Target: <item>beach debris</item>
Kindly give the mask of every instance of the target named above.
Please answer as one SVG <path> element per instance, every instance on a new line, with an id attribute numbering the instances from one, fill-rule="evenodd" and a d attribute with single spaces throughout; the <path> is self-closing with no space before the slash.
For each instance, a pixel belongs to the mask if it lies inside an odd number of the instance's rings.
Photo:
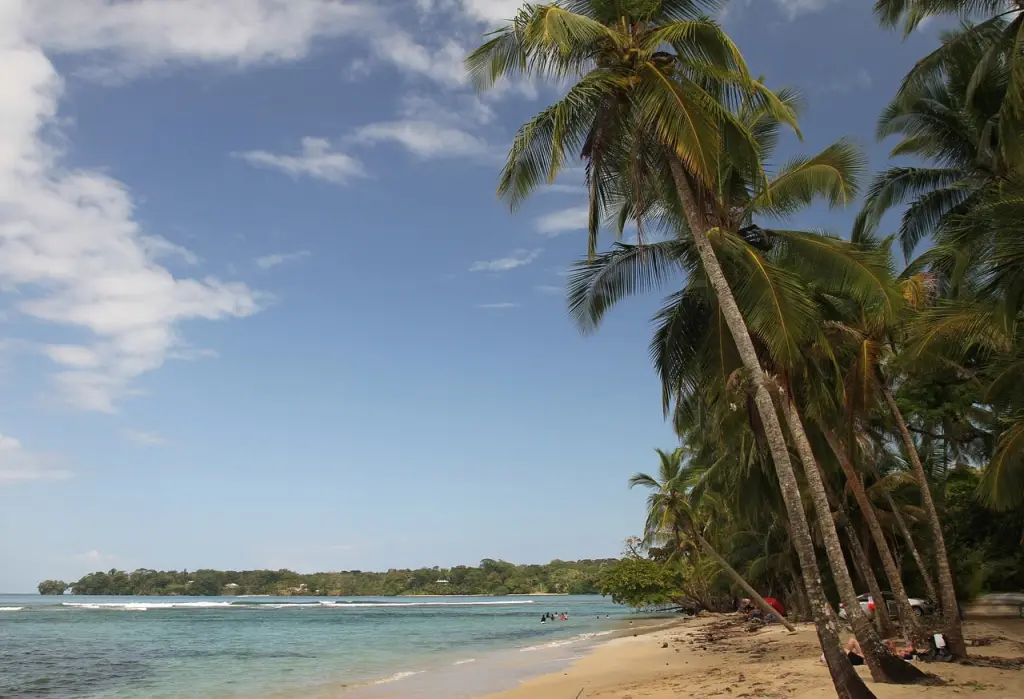
<path id="1" fill-rule="evenodd" d="M 967 666 L 996 668 L 1000 669 L 1017 670 L 1024 668 L 1024 657 L 1009 658 L 989 656 L 971 655 L 969 658 L 959 661 L 959 664 Z"/>

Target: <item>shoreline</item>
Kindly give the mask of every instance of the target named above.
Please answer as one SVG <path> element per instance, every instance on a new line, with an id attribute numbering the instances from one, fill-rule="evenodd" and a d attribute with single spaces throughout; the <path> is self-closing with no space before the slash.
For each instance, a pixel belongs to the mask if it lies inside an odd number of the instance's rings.
<path id="1" fill-rule="evenodd" d="M 601 643 L 560 671 L 527 679 L 514 688 L 477 697 L 483 699 L 617 699 L 629 696 L 650 699 L 721 696 L 725 699 L 745 697 L 834 697 L 834 690 L 826 667 L 819 660 L 820 651 L 813 625 L 800 623 L 796 634 L 787 634 L 781 626 L 769 626 L 750 631 L 735 615 L 710 615 L 641 633 L 619 636 Z M 944 685 L 936 687 L 873 684 L 865 666 L 857 670 L 879 699 L 907 699 L 925 692 L 935 699 L 956 699 L 964 690 L 982 691 L 987 699 L 1017 699 L 1024 696 L 1024 670 L 945 663 L 917 664 L 944 681 Z M 968 638 L 985 646 L 970 649 L 973 656 L 1024 660 L 1024 619 L 996 621 L 968 621 L 965 627 Z"/>
<path id="2" fill-rule="evenodd" d="M 475 653 L 468 649 L 450 655 L 444 662 L 433 661 L 426 665 L 409 665 L 386 676 L 343 686 L 332 683 L 319 691 L 308 689 L 301 695 L 304 699 L 410 699 L 475 699 L 508 690 L 570 667 L 573 662 L 585 658 L 609 641 L 624 638 L 641 638 L 677 627 L 685 623 L 685 619 L 648 618 L 624 622 L 616 628 L 586 632 L 579 635 L 539 641 L 533 645 L 491 649 Z M 275 698 L 297 699 L 294 692 L 271 695 Z"/>

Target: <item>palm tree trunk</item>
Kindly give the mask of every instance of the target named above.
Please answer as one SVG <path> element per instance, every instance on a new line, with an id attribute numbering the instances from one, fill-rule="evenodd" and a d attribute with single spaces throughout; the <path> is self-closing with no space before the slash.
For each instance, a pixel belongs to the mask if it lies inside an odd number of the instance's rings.
<path id="1" fill-rule="evenodd" d="M 910 531 L 891 494 L 886 490 L 884 495 L 893 513 L 899 529 L 913 557 L 923 579 L 929 598 L 936 602 L 940 600 L 931 575 L 928 568 L 923 559 Z"/>
<path id="2" fill-rule="evenodd" d="M 911 606 L 900 574 L 872 504 L 864 488 L 862 480 L 856 472 L 845 448 L 831 429 L 825 425 L 821 425 L 822 432 L 838 460 L 874 541 L 890 584 L 905 631 L 917 647 L 928 648 L 929 637 L 919 624 Z M 876 606 L 885 604 L 884 598 L 875 598 Z"/>
<path id="3" fill-rule="evenodd" d="M 886 387 L 884 394 L 887 404 L 895 419 L 912 466 L 912 471 L 919 486 L 926 515 L 928 519 L 934 543 L 945 638 L 949 651 L 955 658 L 962 659 L 968 655 L 959 617 L 959 609 L 941 525 L 931 494 L 928 481 L 914 443 L 902 414 L 890 390 Z"/>
<path id="4" fill-rule="evenodd" d="M 842 509 L 840 523 L 843 527 L 850 543 L 851 556 L 860 576 L 865 583 L 874 600 L 883 600 L 883 604 L 876 604 L 875 616 L 880 634 L 886 638 L 896 637 L 896 630 L 880 587 L 869 559 L 860 539 L 850 521 L 845 509 Z"/>
<path id="5" fill-rule="evenodd" d="M 825 481 L 826 491 L 831 506 L 835 508 L 838 514 L 838 522 L 845 532 L 850 543 L 851 557 L 860 577 L 867 587 L 870 594 L 875 600 L 884 599 L 868 555 L 854 526 L 847 509 Z M 886 605 L 876 606 L 875 617 L 879 630 L 883 637 L 887 638 L 896 637 L 896 630 Z"/>
<path id="6" fill-rule="evenodd" d="M 796 600 L 798 613 L 801 620 L 807 620 L 812 618 L 808 601 L 805 587 L 801 577 L 796 570 L 791 570 L 791 574 L 794 588 L 794 596 Z"/>
<path id="7" fill-rule="evenodd" d="M 767 617 L 773 615 L 779 618 L 788 631 L 795 632 L 794 626 L 765 601 L 761 595 L 730 565 L 699 532 L 694 529 L 694 536 L 708 555 L 712 557 L 737 583 L 758 606 Z"/>
<path id="8" fill-rule="evenodd" d="M 674 155 L 669 155 L 669 162 L 674 182 L 681 200 L 694 243 L 742 361 L 755 387 L 755 402 L 773 459 L 792 529 L 793 544 L 798 556 L 819 641 L 839 699 L 874 699 L 874 695 L 855 671 L 839 645 L 838 625 L 826 612 L 827 604 L 797 481 L 790 459 L 781 424 L 767 386 L 767 381 L 748 330 L 707 234 L 708 229 L 683 166 Z"/>
<path id="9" fill-rule="evenodd" d="M 836 529 L 824 484 L 820 466 L 814 455 L 797 407 L 791 393 L 787 392 L 781 398 L 792 437 L 804 469 L 807 483 L 817 515 L 820 530 L 834 580 L 846 609 L 847 616 L 864 653 L 865 660 L 875 681 L 907 684 L 926 679 L 925 673 L 894 655 L 878 634 L 860 606 Z"/>

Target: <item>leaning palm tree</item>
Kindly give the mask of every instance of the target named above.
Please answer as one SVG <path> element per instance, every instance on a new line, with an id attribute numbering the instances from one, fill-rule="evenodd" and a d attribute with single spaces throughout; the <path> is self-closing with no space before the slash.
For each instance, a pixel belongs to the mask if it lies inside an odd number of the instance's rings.
<path id="1" fill-rule="evenodd" d="M 721 555 L 702 533 L 701 522 L 704 518 L 705 500 L 693 491 L 701 476 L 701 472 L 685 462 L 685 449 L 679 447 L 671 452 L 656 449 L 660 460 L 658 477 L 638 472 L 629 479 L 630 488 L 641 486 L 651 491 L 647 503 L 648 516 L 645 528 L 645 540 L 649 543 L 666 537 L 677 553 L 684 548 L 684 541 L 688 538 L 716 562 L 719 567 L 730 576 L 761 609 L 766 616 L 776 615 L 790 632 L 796 631 L 793 625 L 770 606 L 763 598 Z"/>
<path id="2" fill-rule="evenodd" d="M 894 399 L 893 387 L 897 374 L 893 367 L 908 315 L 915 310 L 909 300 L 917 299 L 921 281 L 915 274 L 894 282 L 896 311 L 881 311 L 876 304 L 865 305 L 850 301 L 833 304 L 834 315 L 828 323 L 836 352 L 820 368 L 826 375 L 835 367 L 844 367 L 842 419 L 831 422 L 850 425 L 851 437 L 845 441 L 835 433 L 827 420 L 822 420 L 819 426 L 842 467 L 874 539 L 900 609 L 901 616 L 915 640 L 925 636 L 913 615 L 898 569 L 886 543 L 886 539 L 855 464 L 860 458 L 861 451 L 855 424 L 865 422 L 874 410 L 881 407 L 891 415 L 901 442 L 909 456 L 913 477 L 920 489 L 922 501 L 930 525 L 939 577 L 939 600 L 943 610 L 947 643 L 955 655 L 966 655 L 953 584 L 940 522 L 932 500 L 928 482 L 902 412 Z M 889 245 L 861 237 L 858 245 L 886 251 Z"/>
<path id="3" fill-rule="evenodd" d="M 712 247 L 711 238 L 728 219 L 728 212 L 714 210 L 710 184 L 725 164 L 748 179 L 760 176 L 759 153 L 751 135 L 722 102 L 758 103 L 789 123 L 793 117 L 763 86 L 749 78 L 737 51 L 712 21 L 698 17 L 694 2 L 594 3 L 526 8 L 511 25 L 471 56 L 469 66 L 487 82 L 505 73 L 526 70 L 559 76 L 590 67 L 565 98 L 519 130 L 499 191 L 515 203 L 546 179 L 551 179 L 567 156 L 578 147 L 587 164 L 591 203 L 590 250 L 594 250 L 599 217 L 616 183 L 658 179 L 658 187 L 672 194 L 692 234 L 689 238 L 713 286 L 744 364 L 758 386 L 756 402 L 764 424 L 794 529 L 794 539 L 830 668 L 840 693 L 847 697 L 866 691 L 834 650 L 838 630 L 827 615 L 812 545 L 784 437 L 753 343 Z M 648 201 L 636 200 L 636 220 L 644 219 Z"/>
<path id="4" fill-rule="evenodd" d="M 876 0 L 874 11 L 883 26 L 894 27 L 901 24 L 906 37 L 926 20 L 939 16 L 956 17 L 964 23 L 962 31 L 946 34 L 940 47 L 918 61 L 904 81 L 899 96 L 912 93 L 923 83 L 948 70 L 949 66 L 959 62 L 965 52 L 978 54 L 979 58 L 972 67 L 968 89 L 964 95 L 963 107 L 974 108 L 978 103 L 977 87 L 986 80 L 986 74 L 997 71 L 1006 89 L 997 107 L 999 116 L 997 129 L 1001 137 L 1000 148 L 1006 161 L 1024 165 L 1024 61 L 1020 60 L 1021 48 L 1024 44 L 1024 0 Z"/>
<path id="5" fill-rule="evenodd" d="M 777 471 L 820 640 L 836 689 L 842 698 L 873 696 L 838 649 L 838 627 L 829 615 L 808 526 L 782 426 L 752 338 L 713 247 L 712 238 L 731 228 L 731 213 L 716 209 L 713 185 L 723 168 L 728 167 L 747 179 L 765 179 L 756 140 L 735 115 L 740 107 L 756 105 L 795 127 L 795 116 L 774 94 L 750 75 L 740 53 L 716 22 L 701 14 L 724 4 L 713 0 L 566 0 L 560 3 L 525 7 L 467 59 L 467 67 L 479 86 L 489 88 L 501 77 L 524 74 L 573 83 L 564 97 L 520 128 L 514 140 L 498 191 L 515 207 L 535 189 L 553 180 L 568 159 L 585 161 L 590 203 L 589 252 L 594 255 L 599 228 L 612 190 L 624 182 L 651 182 L 639 190 L 667 194 L 687 223 L 688 239 L 696 250 L 754 389 L 754 400 Z M 642 222 L 659 199 L 636 199 L 636 219 Z"/>
<path id="6" fill-rule="evenodd" d="M 890 306 L 894 301 L 884 260 L 840 240 L 808 232 L 760 229 L 754 218 L 783 218 L 820 197 L 839 205 L 852 198 L 862 162 L 859 153 L 843 140 L 814 156 L 789 162 L 767 181 L 745 179 L 742 171 L 722 167 L 713 204 L 729 227 L 718 231 L 711 242 L 745 319 L 753 331 L 759 352 L 777 377 L 772 385 L 786 386 L 813 348 L 826 344 L 814 289 L 866 300 L 881 296 Z M 570 310 L 584 330 L 594 329 L 610 306 L 625 295 L 664 283 L 673 272 L 685 272 L 688 280 L 683 291 L 670 297 L 659 318 L 652 354 L 662 377 L 666 401 L 690 408 L 693 395 L 715 393 L 721 402 L 741 365 L 735 343 L 723 321 L 721 308 L 689 237 L 635 246 L 623 245 L 578 266 L 570 281 Z M 810 447 L 792 391 L 778 391 L 805 475 L 832 572 L 875 679 L 902 682 L 917 681 L 922 675 L 891 656 L 861 610 L 836 529 L 817 458 Z M 669 231 L 682 229 L 686 223 L 668 198 L 637 191 L 632 180 L 626 178 L 611 201 L 620 202 L 619 223 L 636 216 L 638 202 L 660 201 L 660 209 L 648 208 L 648 223 L 653 218 Z M 769 157 L 779 132 L 780 122 L 762 109 L 742 109 L 736 116 L 755 136 L 762 157 Z M 795 109 L 795 95 L 786 93 L 779 96 Z"/>
<path id="7" fill-rule="evenodd" d="M 953 582 L 939 520 L 921 460 L 908 425 L 894 396 L 899 380 L 898 362 L 886 361 L 888 347 L 898 348 L 909 332 L 912 348 L 904 354 L 920 368 L 926 353 L 945 355 L 944 362 L 970 360 L 982 377 L 987 359 L 1012 354 L 1019 303 L 1020 260 L 1019 238 L 1010 232 L 1024 210 L 1020 198 L 1000 196 L 1017 177 L 1021 164 L 1012 154 L 1024 146 L 1006 133 L 1008 94 L 1005 69 L 985 59 L 988 50 L 982 43 L 958 39 L 972 30 L 963 30 L 946 37 L 958 47 L 944 58 L 941 71 L 927 72 L 890 105 L 881 119 L 879 136 L 899 134 L 903 137 L 892 153 L 922 156 L 928 161 L 924 167 L 892 168 L 875 179 L 854 233 L 854 240 L 869 246 L 877 244 L 871 234 L 884 213 L 897 204 L 908 203 L 899 234 L 905 255 L 909 256 L 922 238 L 932 236 L 935 245 L 911 263 L 907 276 L 924 269 L 937 283 L 940 302 L 916 314 L 909 329 L 904 322 L 885 327 L 884 336 L 865 340 L 878 350 L 869 356 L 874 368 L 865 371 L 890 413 L 918 484 L 935 546 L 939 594 L 950 652 L 959 657 L 966 656 Z M 1014 455 L 1017 440 L 1003 440 L 999 455 Z M 1003 217 L 994 216 L 994 202 L 1005 204 Z M 919 12 L 926 3 L 933 11 L 938 4 L 909 1 Z M 996 464 L 1014 463 L 1000 458 Z"/>

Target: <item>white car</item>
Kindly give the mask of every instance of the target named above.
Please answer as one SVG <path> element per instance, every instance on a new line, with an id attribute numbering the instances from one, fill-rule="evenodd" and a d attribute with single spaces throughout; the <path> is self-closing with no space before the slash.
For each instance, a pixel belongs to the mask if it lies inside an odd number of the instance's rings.
<path id="1" fill-rule="evenodd" d="M 910 605 L 918 617 L 932 612 L 932 604 L 926 600 L 918 598 L 909 598 Z M 863 611 L 869 619 L 874 618 L 875 608 L 875 602 L 871 594 L 862 594 L 857 598 Z M 886 602 L 888 610 L 891 616 L 898 617 L 898 611 L 893 593 L 883 592 L 882 595 Z M 839 613 L 840 618 L 847 619 L 845 605 L 841 603 Z"/>

